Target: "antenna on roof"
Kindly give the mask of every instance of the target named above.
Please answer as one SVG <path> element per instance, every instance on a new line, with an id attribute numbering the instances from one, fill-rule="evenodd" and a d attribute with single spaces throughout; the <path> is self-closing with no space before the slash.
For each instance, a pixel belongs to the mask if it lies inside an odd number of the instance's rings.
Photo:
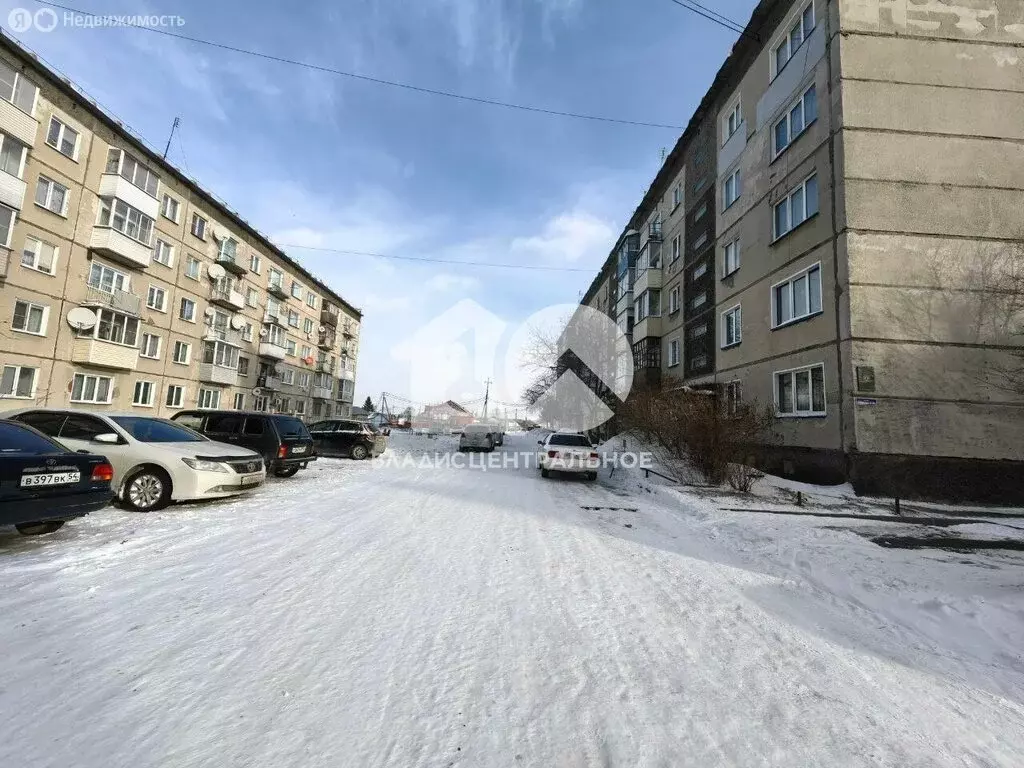
<path id="1" fill-rule="evenodd" d="M 661 162 L 664 162 L 666 158 L 667 154 L 667 148 L 663 147 L 660 150 L 660 156 Z"/>
<path id="2" fill-rule="evenodd" d="M 178 127 L 180 122 L 180 117 L 176 116 L 173 122 L 170 134 L 162 157 L 165 161 L 168 155 L 172 138 L 173 138 L 174 132 Z"/>

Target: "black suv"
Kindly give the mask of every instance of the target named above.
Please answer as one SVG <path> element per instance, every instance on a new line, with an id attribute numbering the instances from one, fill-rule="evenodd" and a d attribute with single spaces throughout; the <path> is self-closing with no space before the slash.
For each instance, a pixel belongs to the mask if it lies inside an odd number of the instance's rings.
<path id="1" fill-rule="evenodd" d="M 314 423 L 309 429 L 315 444 L 317 453 L 324 456 L 340 456 L 361 460 L 378 456 L 386 450 L 387 439 L 367 423 L 342 419 L 334 419 Z"/>
<path id="2" fill-rule="evenodd" d="M 181 411 L 170 418 L 174 421 L 192 429 L 214 440 L 236 445 L 256 451 L 263 456 L 268 472 L 278 477 L 291 477 L 316 458 L 313 440 L 302 421 L 295 416 L 255 412 L 212 410 Z"/>

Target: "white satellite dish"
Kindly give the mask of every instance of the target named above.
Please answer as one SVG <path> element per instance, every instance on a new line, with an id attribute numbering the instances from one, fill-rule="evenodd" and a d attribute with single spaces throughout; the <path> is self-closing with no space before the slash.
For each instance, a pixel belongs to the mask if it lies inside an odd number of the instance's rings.
<path id="1" fill-rule="evenodd" d="M 212 307 L 208 306 L 205 310 L 204 313 L 207 317 L 212 317 L 216 314 L 216 310 Z"/>
<path id="2" fill-rule="evenodd" d="M 224 267 L 219 264 L 213 264 L 208 267 L 208 273 L 211 278 L 215 280 L 218 280 L 224 277 L 226 273 Z"/>
<path id="3" fill-rule="evenodd" d="M 98 319 L 97 315 L 91 310 L 85 307 L 78 307 L 69 311 L 67 317 L 67 321 L 69 325 L 79 331 L 91 329 L 96 326 Z"/>
<path id="4" fill-rule="evenodd" d="M 319 331 L 320 333 L 324 333 L 326 331 L 326 327 L 324 325 L 320 325 L 319 327 Z"/>
<path id="5" fill-rule="evenodd" d="M 266 337 L 268 334 L 268 330 L 265 328 L 260 330 L 260 334 L 258 334 L 262 337 Z"/>
<path id="6" fill-rule="evenodd" d="M 236 315 L 231 318 L 230 325 L 235 330 L 240 330 L 244 327 L 245 323 L 245 319 L 240 315 Z"/>
<path id="7" fill-rule="evenodd" d="M 264 395 L 264 389 L 257 386 L 252 389 L 251 392 L 255 397 L 260 397 Z"/>

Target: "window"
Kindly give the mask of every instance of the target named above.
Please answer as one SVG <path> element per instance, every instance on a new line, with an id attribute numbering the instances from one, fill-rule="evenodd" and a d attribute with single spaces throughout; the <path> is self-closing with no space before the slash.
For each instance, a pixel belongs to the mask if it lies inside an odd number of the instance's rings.
<path id="1" fill-rule="evenodd" d="M 159 287 L 150 285 L 148 289 L 146 306 L 150 308 L 162 312 L 166 312 L 166 291 Z"/>
<path id="2" fill-rule="evenodd" d="M 250 362 L 249 358 L 239 356 L 238 361 L 238 365 L 237 369 L 240 376 L 247 377 L 249 374 L 249 370 Z"/>
<path id="3" fill-rule="evenodd" d="M 23 171 L 23 167 L 28 147 L 15 139 L 5 134 L 0 134 L 0 166 L 0 170 L 21 180 Z"/>
<path id="4" fill-rule="evenodd" d="M 288 339 L 285 346 L 287 355 L 294 356 L 296 355 L 296 343 L 293 339 Z"/>
<path id="5" fill-rule="evenodd" d="M 281 372 L 281 380 L 282 384 L 289 385 L 293 385 L 294 381 L 294 371 L 291 369 L 286 369 Z"/>
<path id="6" fill-rule="evenodd" d="M 304 415 L 305 413 L 306 402 L 303 400 L 297 398 L 295 406 L 295 413 L 298 415 Z"/>
<path id="7" fill-rule="evenodd" d="M 268 285 L 280 291 L 283 291 L 283 273 L 271 267 L 268 274 Z"/>
<path id="8" fill-rule="evenodd" d="M 39 175 L 35 198 L 36 204 L 60 216 L 65 216 L 68 202 L 68 188 L 45 176 Z"/>
<path id="9" fill-rule="evenodd" d="M 812 175 L 805 181 L 790 192 L 785 199 L 775 205 L 773 226 L 775 241 L 791 231 L 818 212 L 818 186 L 816 175 Z"/>
<path id="10" fill-rule="evenodd" d="M 792 26 L 788 28 L 783 38 L 773 47 L 772 64 L 772 78 L 776 77 L 811 33 L 815 26 L 813 2 L 808 4 Z"/>
<path id="11" fill-rule="evenodd" d="M 310 384 L 310 374 L 307 372 L 300 372 L 298 380 L 298 386 L 304 388 L 308 388 Z"/>
<path id="12" fill-rule="evenodd" d="M 314 324 L 312 320 L 306 317 L 303 324 L 304 332 L 307 334 L 311 334 L 314 328 Z"/>
<path id="13" fill-rule="evenodd" d="M 196 308 L 196 304 L 193 300 L 186 298 L 181 298 L 179 314 L 180 318 L 189 322 L 195 322 Z"/>
<path id="14" fill-rule="evenodd" d="M 106 309 L 97 309 L 98 323 L 94 328 L 83 332 L 78 332 L 80 337 L 93 338 L 133 348 L 137 346 L 139 326 L 139 319 L 125 314 Z"/>
<path id="15" fill-rule="evenodd" d="M 737 271 L 740 266 L 740 240 L 737 239 L 725 245 L 723 252 L 723 277 L 727 277 Z"/>
<path id="16" fill-rule="evenodd" d="M 728 347 L 739 344 L 742 340 L 741 317 L 741 307 L 738 305 L 722 313 L 722 348 Z"/>
<path id="17" fill-rule="evenodd" d="M 742 397 L 741 381 L 735 380 L 726 383 L 724 389 L 726 412 L 729 416 L 737 413 Z"/>
<path id="18" fill-rule="evenodd" d="M 267 333 L 265 338 L 266 342 L 279 346 L 285 347 L 286 335 L 284 331 L 280 326 L 274 324 L 270 324 L 265 327 Z"/>
<path id="19" fill-rule="evenodd" d="M 237 255 L 237 241 L 229 237 L 225 237 L 219 241 L 218 259 L 234 263 Z"/>
<path id="20" fill-rule="evenodd" d="M 90 267 L 90 274 L 88 280 L 88 285 L 107 293 L 112 293 L 116 290 L 128 291 L 129 287 L 129 279 L 127 274 L 93 261 Z"/>
<path id="21" fill-rule="evenodd" d="M 25 301 L 19 300 L 15 302 L 12 326 L 13 330 L 36 335 L 44 336 L 46 332 L 47 321 L 49 308 L 46 306 Z"/>
<path id="22" fill-rule="evenodd" d="M 249 286 L 246 290 L 246 305 L 253 308 L 259 308 L 259 295 L 256 289 Z"/>
<path id="23" fill-rule="evenodd" d="M 774 285 L 772 289 L 772 327 L 775 328 L 822 312 L 821 281 L 820 264 L 816 264 L 781 283 Z"/>
<path id="24" fill-rule="evenodd" d="M 656 317 L 661 315 L 661 293 L 659 289 L 650 289 L 642 294 L 637 301 L 635 309 L 636 321 L 639 322 L 649 316 Z"/>
<path id="25" fill-rule="evenodd" d="M 198 395 L 198 407 L 201 409 L 215 409 L 220 407 L 220 391 L 218 390 L 200 388 Z"/>
<path id="26" fill-rule="evenodd" d="M 165 406 L 172 408 L 181 408 L 184 401 L 184 387 L 180 385 L 175 385 L 168 385 L 165 402 Z"/>
<path id="27" fill-rule="evenodd" d="M 137 381 L 134 386 L 133 399 L 132 404 L 136 406 L 152 407 L 153 403 L 154 389 L 154 384 L 150 381 Z"/>
<path id="28" fill-rule="evenodd" d="M 74 374 L 70 401 L 76 403 L 91 403 L 106 404 L 111 402 L 113 389 L 113 381 L 112 377 L 87 374 Z"/>
<path id="29" fill-rule="evenodd" d="M 706 303 L 707 299 L 707 294 L 703 292 L 693 298 L 690 303 L 691 309 L 696 309 L 702 306 Z"/>
<path id="30" fill-rule="evenodd" d="M 741 103 L 738 99 L 733 107 L 726 116 L 723 122 L 724 144 L 739 130 L 742 120 L 741 107 Z"/>
<path id="31" fill-rule="evenodd" d="M 695 182 L 693 186 L 693 192 L 695 195 L 699 193 L 707 186 L 708 180 L 708 176 L 704 175 Z"/>
<path id="32" fill-rule="evenodd" d="M 254 335 L 254 327 L 252 323 L 246 322 L 243 327 L 241 335 L 244 340 L 249 342 L 253 341 Z"/>
<path id="33" fill-rule="evenodd" d="M 167 267 L 173 267 L 173 246 L 163 240 L 158 238 L 155 243 L 152 260 Z"/>
<path id="34" fill-rule="evenodd" d="M 78 132 L 71 128 L 56 117 L 52 116 L 50 122 L 45 143 L 56 149 L 62 154 L 74 160 L 78 158 L 78 144 L 79 136 Z"/>
<path id="35" fill-rule="evenodd" d="M 194 213 L 192 218 L 191 227 L 191 233 L 197 238 L 205 240 L 207 221 L 204 217 L 200 216 L 198 213 Z"/>
<path id="36" fill-rule="evenodd" d="M 0 398 L 33 398 L 35 394 L 35 385 L 37 369 L 28 367 L 5 365 L 2 370 L 2 376 L 0 376 Z"/>
<path id="37" fill-rule="evenodd" d="M 683 187 L 681 183 L 677 183 L 673 189 L 672 194 L 672 204 L 674 209 L 683 203 Z"/>
<path id="38" fill-rule="evenodd" d="M 300 357 L 305 358 L 311 356 L 312 352 L 312 348 L 308 345 L 303 345 L 301 348 L 301 352 Z"/>
<path id="39" fill-rule="evenodd" d="M 37 89 L 33 83 L 4 62 L 0 62 L 0 97 L 13 104 L 24 112 L 33 115 Z"/>
<path id="40" fill-rule="evenodd" d="M 159 177 L 128 152 L 115 148 L 109 148 L 105 173 L 119 175 L 154 198 L 158 198 Z"/>
<path id="41" fill-rule="evenodd" d="M 189 343 L 181 341 L 175 341 L 172 359 L 174 363 L 186 365 L 190 363 L 190 352 L 191 346 Z"/>
<path id="42" fill-rule="evenodd" d="M 203 363 L 238 371 L 239 348 L 220 341 L 209 341 L 203 343 L 203 354 L 202 361 Z"/>
<path id="43" fill-rule="evenodd" d="M 317 305 L 317 296 L 312 292 L 307 292 L 306 299 L 306 304 L 311 308 L 315 309 Z"/>
<path id="44" fill-rule="evenodd" d="M 244 393 L 235 393 L 234 398 L 233 406 L 235 410 L 244 410 L 245 406 L 245 397 Z"/>
<path id="45" fill-rule="evenodd" d="M 150 246 L 154 221 L 139 210 L 116 198 L 102 197 L 100 202 L 98 226 L 105 227 L 110 227 L 147 246 Z"/>
<path id="46" fill-rule="evenodd" d="M 671 260 L 674 262 L 678 259 L 681 254 L 682 248 L 682 234 L 678 234 L 673 237 L 672 242 Z"/>
<path id="47" fill-rule="evenodd" d="M 740 171 L 738 168 L 726 179 L 723 185 L 723 209 L 728 209 L 739 197 L 741 193 L 741 180 Z"/>
<path id="48" fill-rule="evenodd" d="M 159 355 L 161 346 L 161 338 L 156 335 L 148 333 L 143 333 L 140 349 L 140 356 L 152 359 L 159 359 Z"/>
<path id="49" fill-rule="evenodd" d="M 288 324 L 290 327 L 299 328 L 299 315 L 297 311 L 293 310 L 288 310 Z"/>
<path id="50" fill-rule="evenodd" d="M 813 366 L 774 373 L 775 387 L 774 385 L 776 412 L 778 416 L 825 416 L 824 364 L 818 364 Z"/>
<path id="51" fill-rule="evenodd" d="M 778 157 L 809 126 L 815 121 L 817 116 L 816 87 L 812 84 L 804 93 L 787 111 L 780 121 L 776 123 L 773 130 L 774 144 L 774 157 Z"/>
<path id="52" fill-rule="evenodd" d="M 674 339 L 669 342 L 668 353 L 668 366 L 673 367 L 679 365 L 680 361 L 680 343 L 678 339 Z"/>
<path id="53" fill-rule="evenodd" d="M 706 274 L 707 270 L 707 262 L 703 262 L 693 269 L 691 276 L 691 280 L 696 280 L 702 277 Z"/>
<path id="54" fill-rule="evenodd" d="M 291 287 L 291 296 L 297 299 L 301 299 L 303 287 L 297 282 L 293 280 Z"/>
<path id="55" fill-rule="evenodd" d="M 185 276 L 197 280 L 201 277 L 201 270 L 202 266 L 200 260 L 190 255 L 186 259 Z"/>
<path id="56" fill-rule="evenodd" d="M 22 255 L 21 262 L 22 266 L 51 275 L 55 274 L 55 270 L 57 258 L 57 248 L 51 244 L 43 242 L 33 237 L 26 237 L 25 244 Z"/>
<path id="57" fill-rule="evenodd" d="M 669 313 L 672 314 L 678 311 L 680 307 L 680 289 L 678 285 L 670 289 L 669 298 Z"/>
<path id="58" fill-rule="evenodd" d="M 168 194 L 164 194 L 161 206 L 161 214 L 166 218 L 176 223 L 179 221 L 180 207 L 179 201 Z"/>
<path id="59" fill-rule="evenodd" d="M 261 257 L 257 254 L 251 254 L 250 259 L 250 271 L 257 274 L 261 274 Z"/>
<path id="60" fill-rule="evenodd" d="M 689 334 L 691 340 L 696 340 L 707 334 L 708 328 L 707 324 L 701 324 L 690 329 Z"/>
<path id="61" fill-rule="evenodd" d="M 693 244 L 693 252 L 696 253 L 704 246 L 708 239 L 707 232 L 701 234 Z"/>

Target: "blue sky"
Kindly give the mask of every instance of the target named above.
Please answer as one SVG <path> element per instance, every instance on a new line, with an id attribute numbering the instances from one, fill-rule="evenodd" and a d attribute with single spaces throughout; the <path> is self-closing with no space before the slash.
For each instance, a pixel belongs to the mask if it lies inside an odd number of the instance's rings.
<path id="1" fill-rule="evenodd" d="M 130 29 L 58 28 L 48 34 L 33 30 L 16 36 L 151 143 L 162 149 L 175 115 L 183 122 L 168 158 L 228 204 L 365 313 L 357 387 L 358 399 L 387 390 L 429 399 L 470 396 L 475 384 L 463 382 L 458 392 L 394 355 L 404 340 L 463 298 L 475 301 L 513 326 L 551 304 L 577 301 L 656 172 L 662 148 L 671 148 L 680 132 L 552 117 L 466 103 L 361 82 Z M 64 4 L 99 14 L 178 14 L 189 35 L 368 75 L 512 102 L 642 121 L 685 125 L 737 36 L 665 0 L 313 0 L 307 3 L 221 2 L 92 2 L 68 0 Z M 415 256 L 584 268 L 589 272 L 540 272 L 391 261 L 300 249 L 301 245 Z M 748 19 L 756 0 L 705 0 L 705 4 L 742 23 Z M 41 8 L 30 0 L 2 0 L 2 20 L 13 7 Z M 516 399 L 515 382 L 501 382 L 499 398 Z"/>

